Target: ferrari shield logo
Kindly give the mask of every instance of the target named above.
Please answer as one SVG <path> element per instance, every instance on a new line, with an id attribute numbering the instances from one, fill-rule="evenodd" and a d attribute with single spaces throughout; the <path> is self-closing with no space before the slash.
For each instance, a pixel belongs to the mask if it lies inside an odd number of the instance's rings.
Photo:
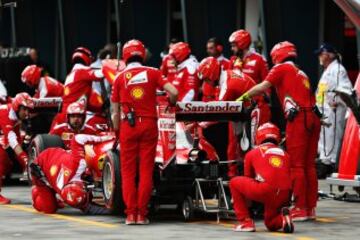
<path id="1" fill-rule="evenodd" d="M 127 72 L 125 75 L 125 78 L 128 80 L 132 78 L 132 76 L 131 72 Z"/>

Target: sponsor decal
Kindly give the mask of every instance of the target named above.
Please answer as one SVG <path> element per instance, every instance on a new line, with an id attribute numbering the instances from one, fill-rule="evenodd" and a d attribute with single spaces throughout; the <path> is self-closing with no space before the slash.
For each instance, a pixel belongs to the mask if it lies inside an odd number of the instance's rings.
<path id="1" fill-rule="evenodd" d="M 132 85 L 144 83 L 148 82 L 147 74 L 146 71 L 142 71 L 144 72 L 141 72 L 132 77 L 131 80 L 128 81 L 127 85 Z"/>
<path id="2" fill-rule="evenodd" d="M 132 75 L 132 73 L 131 72 L 127 72 L 125 75 L 125 77 L 127 80 L 131 79 Z"/>
<path id="3" fill-rule="evenodd" d="M 160 131 L 175 131 L 175 126 L 176 122 L 174 118 L 173 119 L 169 118 L 159 118 L 158 121 L 158 127 Z"/>
<path id="4" fill-rule="evenodd" d="M 53 98 L 44 98 L 34 99 L 34 107 L 37 108 L 57 107 L 61 106 L 62 100 L 60 97 L 55 97 Z"/>
<path id="5" fill-rule="evenodd" d="M 56 172 L 57 174 L 58 167 L 56 165 L 52 165 L 50 169 L 50 174 L 52 177 L 55 176 Z"/>
<path id="6" fill-rule="evenodd" d="M 249 60 L 251 61 L 246 61 L 246 65 L 249 66 L 255 66 L 256 64 L 256 60 Z"/>
<path id="7" fill-rule="evenodd" d="M 69 177 L 70 176 L 70 172 L 67 168 L 65 171 L 64 169 L 64 175 L 65 177 Z"/>
<path id="8" fill-rule="evenodd" d="M 234 67 L 235 66 L 242 68 L 243 64 L 243 62 L 238 58 L 237 58 L 234 63 Z"/>
<path id="9" fill-rule="evenodd" d="M 142 98 L 144 94 L 144 92 L 143 88 L 139 87 L 136 87 L 132 89 L 131 92 L 131 96 L 136 100 L 138 100 Z"/>
<path id="10" fill-rule="evenodd" d="M 207 102 L 209 103 L 201 102 L 194 102 L 180 103 L 182 102 L 177 103 L 177 114 L 188 113 L 236 113 L 240 113 L 242 108 L 242 103 L 240 102 L 228 102 L 222 101 L 224 102 Z"/>
<path id="11" fill-rule="evenodd" d="M 271 165 L 276 168 L 278 168 L 282 167 L 283 163 L 282 159 L 278 157 L 270 157 L 269 161 L 270 165 Z"/>
<path id="12" fill-rule="evenodd" d="M 70 94 L 70 88 L 66 87 L 65 86 L 64 93 L 65 97 L 66 96 Z"/>
<path id="13" fill-rule="evenodd" d="M 61 139 L 64 141 L 69 141 L 73 138 L 74 134 L 74 133 L 67 132 L 63 132 L 61 136 Z"/>

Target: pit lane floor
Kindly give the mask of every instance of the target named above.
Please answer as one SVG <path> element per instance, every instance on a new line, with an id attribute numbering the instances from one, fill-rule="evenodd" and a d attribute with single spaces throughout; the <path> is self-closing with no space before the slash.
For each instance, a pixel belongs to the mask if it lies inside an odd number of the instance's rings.
<path id="1" fill-rule="evenodd" d="M 74 209 L 66 208 L 53 215 L 38 214 L 31 206 L 30 193 L 30 188 L 26 186 L 6 186 L 3 190 L 3 194 L 13 199 L 12 205 L 0 205 L 0 240 L 15 239 L 82 239 L 86 240 L 95 239 L 157 239 L 194 239 L 286 239 L 293 240 L 336 239 L 358 239 L 360 232 L 360 203 L 352 203 L 336 201 L 328 199 L 320 199 L 318 206 L 318 218 L 316 222 L 295 223 L 296 232 L 292 234 L 272 233 L 266 231 L 262 221 L 256 221 L 257 233 L 238 233 L 231 231 L 233 221 L 222 221 L 217 225 L 215 218 L 202 219 L 188 223 L 184 223 L 179 215 L 174 212 L 161 212 L 152 218 L 151 226 L 127 226 L 123 224 L 124 219 L 113 216 L 86 216 Z M 324 182 L 320 182 L 321 189 L 328 192 L 329 188 Z"/>

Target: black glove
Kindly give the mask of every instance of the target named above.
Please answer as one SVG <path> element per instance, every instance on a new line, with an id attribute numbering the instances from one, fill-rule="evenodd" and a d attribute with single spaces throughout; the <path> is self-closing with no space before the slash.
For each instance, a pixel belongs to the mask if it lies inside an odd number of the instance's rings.
<path id="1" fill-rule="evenodd" d="M 103 104 L 102 106 L 102 110 L 103 112 L 109 110 L 110 108 L 110 103 L 109 99 L 106 99 Z"/>
<path id="2" fill-rule="evenodd" d="M 290 122 L 292 122 L 295 118 L 297 115 L 299 111 L 297 109 L 293 108 L 292 108 L 290 109 L 289 110 L 287 116 L 287 120 Z"/>

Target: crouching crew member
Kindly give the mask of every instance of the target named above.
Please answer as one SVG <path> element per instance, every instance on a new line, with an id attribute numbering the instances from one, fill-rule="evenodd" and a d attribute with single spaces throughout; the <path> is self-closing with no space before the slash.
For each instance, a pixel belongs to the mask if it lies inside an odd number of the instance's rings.
<path id="1" fill-rule="evenodd" d="M 265 208 L 264 217 L 265 226 L 271 231 L 276 231 L 281 229 L 286 233 L 292 233 L 294 229 L 289 210 L 286 206 L 289 204 L 291 183 L 290 176 L 290 168 L 289 155 L 276 145 L 280 142 L 280 133 L 278 128 L 274 125 L 270 123 L 265 123 L 258 128 L 256 135 L 256 142 L 257 146 L 246 154 L 244 166 L 244 176 L 235 177 L 230 182 L 230 188 L 233 199 L 233 203 L 235 211 L 239 224 L 235 226 L 234 231 L 249 232 L 255 231 L 255 226 L 254 222 L 250 217 L 246 201 L 250 200 L 263 203 Z"/>
<path id="2" fill-rule="evenodd" d="M 28 155 L 24 150 L 22 146 L 23 140 L 20 135 L 20 129 L 23 121 L 29 118 L 30 114 L 30 109 L 34 109 L 34 103 L 32 98 L 26 93 L 18 93 L 13 100 L 12 98 L 12 103 L 6 104 L 0 106 L 0 128 L 2 133 L 4 137 L 0 147 L 0 193 L 1 191 L 2 181 L 3 177 L 7 175 L 11 171 L 12 167 L 12 162 L 9 156 L 14 153 L 21 167 L 24 172 L 24 177 L 26 177 L 26 168 L 28 160 Z M 11 201 L 0 194 L 0 204 L 9 204 Z"/>
<path id="3" fill-rule="evenodd" d="M 49 214 L 55 213 L 59 208 L 63 207 L 63 203 L 75 208 L 77 208 L 87 213 L 103 213 L 99 207 L 91 203 L 91 193 L 86 189 L 86 185 L 83 179 L 87 166 L 84 158 L 85 152 L 84 148 L 85 144 L 94 144 L 112 140 L 113 136 L 98 136 L 82 134 L 78 134 L 72 139 L 71 146 L 71 153 L 61 148 L 49 148 L 40 153 L 39 155 L 30 166 L 33 186 L 32 191 L 33 206 L 37 211 Z M 60 197 L 60 199 L 55 198 L 57 193 Z"/>

